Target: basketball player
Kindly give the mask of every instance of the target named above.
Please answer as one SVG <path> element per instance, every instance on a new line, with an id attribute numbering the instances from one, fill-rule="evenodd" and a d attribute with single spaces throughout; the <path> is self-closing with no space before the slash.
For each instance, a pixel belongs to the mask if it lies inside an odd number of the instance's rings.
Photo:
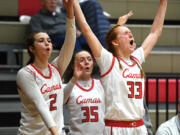
<path id="1" fill-rule="evenodd" d="M 67 70 L 68 71 L 66 75 L 65 81 L 68 81 L 71 76 L 73 73 L 72 66 L 74 70 L 74 63 L 77 62 L 79 67 L 82 71 L 81 75 L 75 85 L 70 95 L 71 96 L 66 96 L 66 91 L 65 93 L 65 97 L 67 106 L 70 116 L 70 121 L 69 119 L 70 126 L 70 130 L 69 135 L 102 135 L 104 130 L 104 113 L 105 109 L 104 98 L 104 90 L 100 81 L 91 77 L 92 72 L 93 68 L 93 59 L 91 55 L 88 51 L 83 50 L 75 53 L 73 58 L 72 59 L 72 63 Z"/>
<path id="2" fill-rule="evenodd" d="M 100 69 L 101 75 L 102 84 L 104 88 L 105 92 L 105 131 L 104 135 L 147 135 L 147 130 L 142 119 L 144 115 L 143 99 L 144 93 L 144 78 L 145 76 L 141 66 L 145 59 L 149 54 L 157 42 L 158 39 L 161 34 L 164 21 L 167 4 L 167 0 L 160 0 L 160 4 L 149 34 L 145 40 L 142 44 L 140 48 L 136 49 L 136 44 L 133 35 L 129 29 L 125 26 L 116 25 L 109 31 L 106 37 L 106 42 L 108 47 L 108 51 L 104 48 L 102 46 L 88 25 L 84 17 L 79 5 L 78 0 L 75 0 L 74 7 L 75 11 L 75 15 L 79 26 L 87 41 L 93 54 Z"/>
<path id="3" fill-rule="evenodd" d="M 63 46 L 58 57 L 52 62 L 55 64 L 49 64 L 48 60 L 52 52 L 52 45 L 50 37 L 44 32 L 39 32 L 35 33 L 27 40 L 28 50 L 30 55 L 30 59 L 29 64 L 18 71 L 17 78 L 17 85 L 19 94 L 22 104 L 21 115 L 20 126 L 18 130 L 18 135 L 62 135 L 64 134 L 62 129 L 64 125 L 63 116 L 63 99 L 64 95 L 63 93 L 62 86 L 61 73 L 63 75 L 64 72 L 71 59 L 74 48 L 75 40 L 75 35 L 76 31 L 75 26 L 73 6 L 73 0 L 64 0 L 64 5 L 67 10 L 67 29 L 66 38 Z M 73 85 L 77 79 L 73 77 L 69 85 Z"/>

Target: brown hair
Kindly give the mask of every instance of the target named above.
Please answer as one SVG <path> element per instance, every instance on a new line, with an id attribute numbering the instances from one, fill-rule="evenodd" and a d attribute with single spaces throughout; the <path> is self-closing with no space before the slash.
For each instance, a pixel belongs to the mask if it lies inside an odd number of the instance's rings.
<path id="1" fill-rule="evenodd" d="M 120 25 L 116 25 L 112 27 L 106 35 L 105 40 L 105 41 L 107 48 L 108 51 L 112 52 L 115 57 L 117 57 L 116 53 L 114 49 L 114 46 L 112 45 L 112 41 L 116 39 L 117 33 L 115 30 L 117 29 L 115 28 L 122 27 Z"/>
<path id="2" fill-rule="evenodd" d="M 133 60 L 134 60 L 139 68 L 141 73 L 141 77 L 144 78 L 146 77 L 145 73 L 142 68 L 142 67 L 138 61 L 137 63 L 137 60 L 132 57 L 129 58 Z"/>
<path id="3" fill-rule="evenodd" d="M 45 33 L 44 31 L 37 31 L 39 32 L 34 32 L 30 33 L 26 40 L 26 44 L 29 56 L 30 56 L 30 58 L 27 63 L 27 65 L 33 63 L 34 61 L 34 54 L 30 51 L 29 47 L 30 49 L 30 46 L 34 47 L 35 36 L 40 33 L 42 32 Z"/>
<path id="4" fill-rule="evenodd" d="M 112 42 L 115 38 L 116 40 L 117 32 L 115 31 L 116 29 L 117 28 L 122 26 L 120 25 L 116 25 L 114 26 L 110 29 L 106 35 L 105 39 L 106 47 L 107 45 L 107 50 L 110 52 L 118 59 L 118 57 L 115 51 L 115 49 L 113 45 L 112 46 Z M 122 66 L 119 61 L 119 66 L 121 70 L 122 68 Z"/>
<path id="5" fill-rule="evenodd" d="M 72 77 L 74 73 L 74 72 L 73 68 L 75 59 L 77 54 L 84 51 L 89 53 L 91 55 L 92 59 L 93 57 L 90 51 L 86 50 L 79 50 L 75 52 L 74 52 L 71 60 L 70 63 L 67 68 L 63 76 L 63 79 L 64 83 L 68 83 Z M 95 71 L 92 71 L 92 74 L 95 74 L 93 72 Z"/>

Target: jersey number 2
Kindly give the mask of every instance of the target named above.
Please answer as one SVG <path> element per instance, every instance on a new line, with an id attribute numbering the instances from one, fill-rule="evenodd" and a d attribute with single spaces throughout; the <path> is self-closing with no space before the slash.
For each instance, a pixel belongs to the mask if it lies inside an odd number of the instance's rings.
<path id="1" fill-rule="evenodd" d="M 128 98 L 132 98 L 141 99 L 142 97 L 142 83 L 140 82 L 127 82 L 127 85 L 131 86 L 129 87 L 129 91 L 132 93 L 128 94 Z M 136 94 L 135 96 L 135 92 L 138 92 L 137 96 Z"/>
<path id="2" fill-rule="evenodd" d="M 57 107 L 53 105 L 56 103 L 57 94 L 53 94 L 48 97 L 53 100 L 50 101 L 50 111 L 57 110 Z"/>
<path id="3" fill-rule="evenodd" d="M 86 119 L 82 119 L 82 122 L 97 122 L 98 120 L 98 112 L 95 112 L 95 110 L 98 110 L 98 106 L 93 106 L 89 107 L 81 107 L 81 110 L 85 112 L 83 114 L 85 118 Z M 94 117 L 95 118 L 90 118 L 90 117 Z"/>

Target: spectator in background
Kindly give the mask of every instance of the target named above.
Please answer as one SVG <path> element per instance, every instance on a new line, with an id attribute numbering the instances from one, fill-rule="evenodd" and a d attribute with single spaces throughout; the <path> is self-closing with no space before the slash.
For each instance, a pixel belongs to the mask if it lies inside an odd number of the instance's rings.
<path id="1" fill-rule="evenodd" d="M 42 7 L 38 13 L 32 16 L 30 22 L 30 26 L 31 32 L 42 31 L 44 31 L 48 33 L 48 34 L 51 38 L 55 49 L 59 49 L 61 48 L 65 38 L 65 33 L 66 21 L 65 12 L 58 12 L 56 11 L 58 4 L 58 0 L 41 0 Z M 104 41 L 103 39 L 106 33 L 109 29 L 110 25 L 108 21 L 103 14 L 102 8 L 100 6 L 95 0 L 92 0 L 92 2 L 86 3 L 83 2 L 84 8 L 85 10 L 86 8 L 87 19 L 90 24 L 90 25 L 96 34 L 101 43 L 104 45 Z M 81 32 L 77 30 L 76 35 L 77 37 L 75 47 L 75 51 L 83 49 L 87 49 L 89 48 L 85 39 L 81 33 Z M 102 24 L 107 24 L 101 26 L 100 21 L 104 23 Z M 89 12 L 90 7 L 93 7 L 93 10 L 92 8 Z M 91 12 L 94 14 L 87 14 L 88 13 L 89 13 Z"/>
<path id="2" fill-rule="evenodd" d="M 178 109 L 178 113 L 177 115 L 173 117 L 169 120 L 161 124 L 156 133 L 156 135 L 180 135 L 180 99 L 179 97 Z"/>
<path id="3" fill-rule="evenodd" d="M 56 49 L 61 49 L 62 46 L 64 42 L 66 30 L 66 16 L 64 13 L 60 13 L 56 12 L 57 4 L 58 4 L 58 0 L 41 0 L 41 3 L 42 7 L 38 13 L 32 16 L 30 22 L 30 26 L 31 32 L 33 32 L 42 31 L 47 32 L 51 39 L 53 44 L 53 47 Z M 75 46 L 75 50 L 81 50 L 83 46 L 84 47 L 88 47 L 86 42 L 83 36 L 79 34 L 78 35 L 76 34 L 77 37 Z M 75 32 L 78 33 L 80 32 Z"/>
<path id="4" fill-rule="evenodd" d="M 104 41 L 106 33 L 108 32 L 110 28 L 110 24 L 106 16 L 109 14 L 105 12 L 104 12 L 100 4 L 97 0 L 79 0 L 81 8 L 87 21 L 87 22 L 100 41 L 104 44 Z M 64 12 L 64 8 L 62 8 L 62 3 L 61 1 L 63 0 L 59 0 L 59 4 L 58 9 L 59 12 Z"/>

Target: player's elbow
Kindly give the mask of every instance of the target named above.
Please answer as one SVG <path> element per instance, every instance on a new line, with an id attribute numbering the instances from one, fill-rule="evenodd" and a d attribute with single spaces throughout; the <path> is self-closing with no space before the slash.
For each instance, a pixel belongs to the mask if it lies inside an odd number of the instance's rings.
<path id="1" fill-rule="evenodd" d="M 151 31 L 152 34 L 159 38 L 161 36 L 162 32 L 162 28 L 160 28 L 154 31 Z"/>

